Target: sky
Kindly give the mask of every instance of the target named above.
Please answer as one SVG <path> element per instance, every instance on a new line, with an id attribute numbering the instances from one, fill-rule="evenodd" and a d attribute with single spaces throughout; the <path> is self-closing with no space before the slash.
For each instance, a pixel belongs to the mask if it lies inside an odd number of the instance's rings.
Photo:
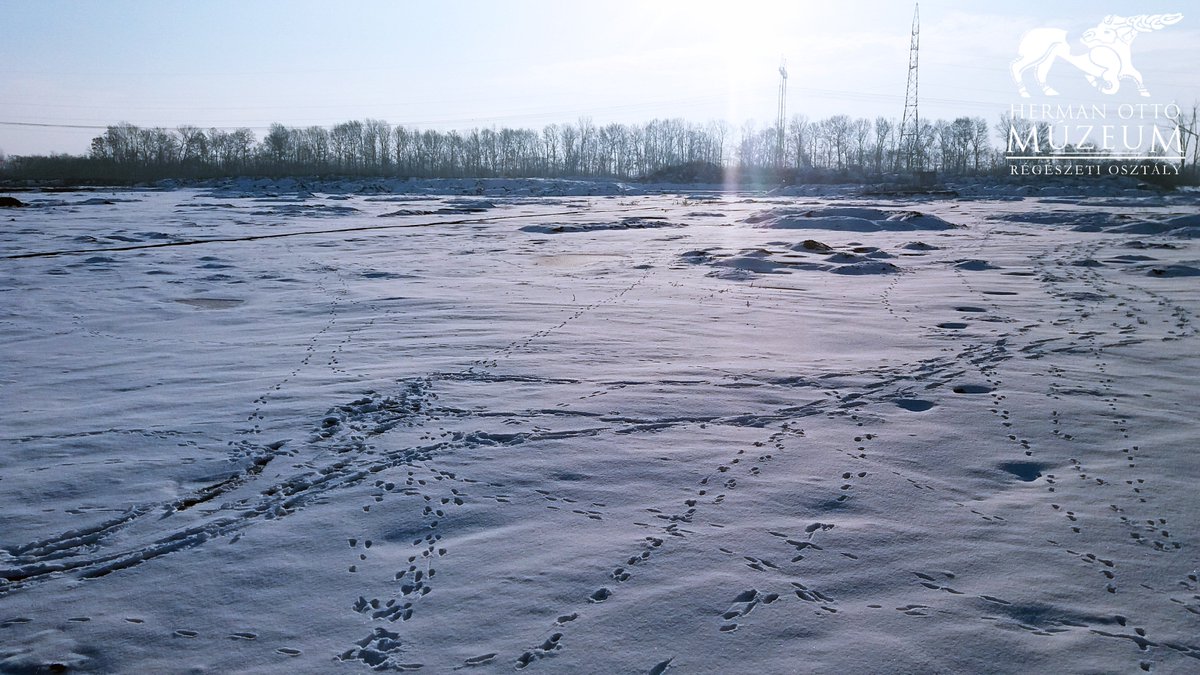
<path id="1" fill-rule="evenodd" d="M 270 124 L 330 126 L 347 120 L 372 118 L 418 128 L 540 127 L 590 117 L 595 123 L 642 122 L 661 117 L 770 126 L 777 114 L 780 61 L 788 68 L 787 112 L 815 119 L 836 115 L 901 118 L 904 105 L 913 3 L 892 1 L 784 2 L 733 0 L 567 2 L 535 0 L 447 0 L 443 1 L 177 0 L 0 0 L 0 152 L 15 155 L 87 152 L 90 139 L 120 121 L 146 126 L 251 127 L 260 139 Z M 1065 29 L 1079 52 L 1078 36 L 1109 14 L 1183 13 L 1181 23 L 1137 37 L 1132 57 L 1155 101 L 1189 106 L 1200 97 L 1200 7 L 1188 1 L 923 0 L 920 4 L 919 101 L 922 118 L 981 116 L 993 121 L 1019 99 L 1008 69 L 1025 31 L 1047 26 Z M 1051 71 L 1051 83 L 1071 102 L 1094 94 L 1077 70 L 1062 61 Z M 1141 100 L 1129 81 L 1109 102 Z"/>

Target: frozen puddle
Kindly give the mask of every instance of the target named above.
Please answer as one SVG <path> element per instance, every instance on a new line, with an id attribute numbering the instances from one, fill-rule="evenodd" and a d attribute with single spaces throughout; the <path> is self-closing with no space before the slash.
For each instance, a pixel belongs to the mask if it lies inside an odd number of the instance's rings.
<path id="1" fill-rule="evenodd" d="M 1198 371 L 1195 207 L 1179 196 L 1093 206 L 1015 198 L 913 203 L 703 196 L 704 212 L 677 196 L 594 196 L 579 184 L 564 198 L 266 194 L 249 184 L 236 190 L 140 192 L 132 200 L 67 194 L 14 211 L 0 239 L 2 429 L 0 461 L 0 672 L 371 672 L 375 671 L 586 672 L 1189 672 L 1200 658 L 1195 438 Z"/>

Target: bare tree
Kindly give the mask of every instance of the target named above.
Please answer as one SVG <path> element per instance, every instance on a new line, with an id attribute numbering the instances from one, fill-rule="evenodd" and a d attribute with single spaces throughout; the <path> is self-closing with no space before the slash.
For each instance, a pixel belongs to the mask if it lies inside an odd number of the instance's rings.
<path id="1" fill-rule="evenodd" d="M 874 136 L 872 148 L 873 167 L 875 174 L 882 174 L 892 147 L 895 122 L 879 115 L 874 121 Z"/>
<path id="2" fill-rule="evenodd" d="M 558 172 L 560 165 L 560 158 L 559 154 L 560 142 L 560 130 L 558 126 L 553 123 L 544 127 L 542 132 L 543 140 L 543 145 L 546 154 L 547 168 L 550 173 Z"/>
<path id="3" fill-rule="evenodd" d="M 811 126 L 807 117 L 803 115 L 793 115 L 788 124 L 789 147 L 793 153 L 794 158 L 793 167 L 799 169 L 812 166 L 812 159 L 808 151 L 808 138 L 810 134 Z"/>
<path id="4" fill-rule="evenodd" d="M 579 171 L 579 154 L 577 145 L 578 133 L 576 129 L 571 124 L 562 125 L 560 136 L 563 160 L 563 170 L 566 175 L 578 175 Z"/>
<path id="5" fill-rule="evenodd" d="M 871 133 L 871 123 L 866 119 L 859 118 L 851 121 L 850 132 L 854 153 L 853 162 L 854 166 L 860 170 L 865 168 L 867 163 L 867 157 L 868 143 Z"/>
<path id="6" fill-rule="evenodd" d="M 202 129 L 189 125 L 179 125 L 176 130 L 179 145 L 180 161 L 184 163 L 201 162 L 207 157 L 207 137 Z"/>
<path id="7" fill-rule="evenodd" d="M 841 170 L 846 168 L 846 161 L 850 143 L 851 121 L 847 115 L 836 115 L 827 120 L 828 139 L 836 162 L 836 169 Z"/>
<path id="8" fill-rule="evenodd" d="M 269 131 L 262 141 L 262 152 L 272 164 L 276 171 L 280 170 L 292 159 L 294 147 L 291 130 L 279 123 L 275 123 L 270 126 Z"/>
<path id="9" fill-rule="evenodd" d="M 972 157 L 973 172 L 977 174 L 980 172 L 983 159 L 986 157 L 989 147 L 988 140 L 988 126 L 987 121 L 983 118 L 972 118 L 972 127 L 970 133 L 969 145 Z"/>

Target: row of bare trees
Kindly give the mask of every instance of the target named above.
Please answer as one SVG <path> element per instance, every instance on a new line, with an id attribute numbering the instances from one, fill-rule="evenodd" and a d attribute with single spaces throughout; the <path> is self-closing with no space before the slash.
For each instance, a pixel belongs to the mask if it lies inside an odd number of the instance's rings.
<path id="1" fill-rule="evenodd" d="M 274 123 L 259 142 L 249 129 L 223 130 L 181 126 L 174 130 L 138 127 L 127 123 L 112 126 L 92 141 L 90 158 L 129 169 L 178 170 L 184 176 L 234 173 L 388 175 L 429 177 L 602 176 L 633 178 L 688 164 L 733 165 L 745 169 L 788 168 L 798 170 L 815 169 L 880 174 L 898 170 L 902 159 L 897 149 L 897 123 L 884 117 L 871 120 L 840 115 L 813 121 L 802 115 L 792 117 L 781 137 L 776 127 L 756 128 L 752 122 L 743 126 L 735 140 L 725 122 L 698 124 L 676 119 L 661 119 L 642 124 L 595 124 L 587 117 L 574 124 L 551 124 L 541 129 L 488 128 L 445 132 L 390 125 L 382 120 L 347 121 L 329 128 L 318 126 L 296 128 Z M 988 141 L 988 124 L 981 118 L 960 118 L 950 122 L 925 122 L 919 138 L 927 166 L 956 174 L 978 173 L 992 168 L 994 151 Z"/>
<path id="2" fill-rule="evenodd" d="M 467 131 L 442 131 L 396 126 L 374 119 L 348 121 L 330 127 L 312 126 L 297 128 L 274 123 L 260 140 L 249 128 L 207 129 L 186 125 L 173 129 L 139 127 L 125 122 L 111 126 L 93 139 L 88 157 L 9 157 L 8 174 L 52 173 L 56 161 L 91 179 L 137 180 L 245 175 L 341 175 L 423 177 L 607 177 L 630 178 L 671 175 L 672 167 L 702 165 L 719 169 L 731 167 L 763 173 L 857 177 L 880 176 L 909 168 L 909 152 L 916 154 L 916 168 L 934 169 L 946 175 L 979 175 L 1004 167 L 1004 152 L 993 143 L 990 131 L 1004 144 L 1012 121 L 1004 116 L 992 130 L 982 117 L 921 121 L 914 149 L 901 148 L 897 121 L 883 117 L 868 119 L 837 115 L 815 121 L 797 114 L 781 129 L 749 123 L 734 131 L 725 122 L 695 123 L 677 119 L 659 119 L 641 124 L 597 124 L 585 117 L 575 123 L 551 124 L 539 130 L 524 128 L 478 128 Z M 1183 139 L 1191 144 L 1194 168 L 1196 113 L 1193 109 Z"/>
<path id="3" fill-rule="evenodd" d="M 878 117 L 872 120 L 841 115 L 811 121 L 801 114 L 789 119 L 781 139 L 778 127 L 755 128 L 751 122 L 743 126 L 737 146 L 738 164 L 744 167 L 766 167 L 776 163 L 796 170 L 815 169 L 849 170 L 859 174 L 876 175 L 899 171 L 909 165 L 899 143 L 899 124 L 893 119 Z M 928 168 L 955 175 L 974 175 L 991 170 L 999 159 L 989 137 L 989 126 L 984 118 L 961 117 L 951 121 L 922 121 L 914 150 L 917 168 Z"/>
<path id="4" fill-rule="evenodd" d="M 206 166 L 217 170 L 234 172 L 251 168 L 260 151 L 253 132 L 245 127 L 229 131 L 218 129 L 205 130 L 192 126 L 181 126 L 174 130 L 159 128 L 141 128 L 128 123 L 121 123 L 107 128 L 104 134 L 94 138 L 91 143 L 90 158 L 125 167 L 144 167 L 160 169 Z"/>
<path id="5" fill-rule="evenodd" d="M 390 125 L 380 120 L 347 121 L 329 128 L 318 126 L 296 128 L 274 123 L 259 142 L 249 129 L 223 130 L 181 126 L 176 129 L 142 128 L 126 123 L 110 126 L 92 141 L 90 158 L 122 169 L 163 171 L 174 167 L 180 176 L 225 175 L 239 173 L 385 175 L 430 177 L 555 176 L 610 176 L 632 178 L 671 166 L 696 162 L 724 165 L 725 124 L 700 125 L 676 119 L 656 120 L 640 125 L 596 125 L 587 117 L 574 124 L 550 124 L 539 131 L 531 129 L 490 128 L 443 132 Z"/>

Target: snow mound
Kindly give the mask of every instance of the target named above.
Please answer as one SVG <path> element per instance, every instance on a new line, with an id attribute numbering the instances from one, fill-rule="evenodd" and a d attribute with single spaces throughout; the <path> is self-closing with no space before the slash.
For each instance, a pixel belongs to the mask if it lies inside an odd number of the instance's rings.
<path id="1" fill-rule="evenodd" d="M 416 216 L 421 216 L 432 215 L 436 213 L 435 211 L 419 209 L 400 209 L 382 214 L 377 217 L 393 217 Z"/>
<path id="2" fill-rule="evenodd" d="M 812 239 L 808 239 L 789 247 L 794 251 L 805 251 L 821 253 L 828 253 L 833 251 L 833 248 L 826 244 Z"/>
<path id="3" fill-rule="evenodd" d="M 867 275 L 890 274 L 898 273 L 901 269 L 892 263 L 877 261 L 865 261 L 840 266 L 830 270 L 833 274 L 850 275 Z"/>
<path id="4" fill-rule="evenodd" d="M 787 265 L 759 257 L 746 255 L 723 259 L 712 263 L 715 266 L 763 274 L 771 274 L 780 273 L 780 270 L 788 266 Z"/>
<path id="5" fill-rule="evenodd" d="M 888 217 L 882 229 L 897 231 L 921 230 L 940 231 L 960 228 L 960 226 L 950 223 L 939 217 L 915 211 L 910 211 L 893 215 Z"/>
<path id="6" fill-rule="evenodd" d="M 691 250 L 681 253 L 679 257 L 681 261 L 691 264 L 698 264 L 710 262 L 712 258 L 707 251 L 701 250 Z"/>
<path id="7" fill-rule="evenodd" d="M 628 217 L 616 222 L 598 223 L 556 223 L 527 225 L 520 228 L 521 231 L 534 233 L 551 234 L 574 233 L 614 230 L 648 229 L 682 227 L 681 224 L 669 222 L 665 218 L 651 217 Z"/>
<path id="8" fill-rule="evenodd" d="M 5 205 L 12 207 L 24 206 L 38 208 L 61 207 L 94 206 L 110 206 L 122 203 L 137 202 L 141 200 L 134 199 L 111 197 L 102 198 L 98 197 L 93 197 L 72 202 L 64 199 L 35 199 L 22 203 L 14 198 L 10 198 L 15 204 L 10 202 Z"/>
<path id="9" fill-rule="evenodd" d="M 866 207 L 826 207 L 808 210 L 808 214 L 812 217 L 840 217 L 855 218 L 867 220 L 880 220 L 888 218 L 888 214 L 878 209 Z"/>
<path id="10" fill-rule="evenodd" d="M 925 251 L 940 250 L 940 247 L 932 245 L 919 241 L 912 242 L 909 242 L 901 247 L 907 250 L 918 251 Z"/>
<path id="11" fill-rule="evenodd" d="M 848 250 L 838 250 L 817 240 L 806 240 L 789 246 L 786 242 L 772 242 L 769 246 L 779 246 L 781 250 L 762 248 L 745 249 L 733 255 L 722 255 L 700 250 L 688 251 L 680 256 L 682 261 L 692 264 L 705 264 L 717 268 L 709 276 L 732 280 L 749 280 L 760 274 L 784 274 L 807 271 L 825 272 L 842 275 L 871 275 L 892 274 L 900 272 L 902 268 L 880 259 L 896 257 L 888 252 L 869 246 L 856 246 Z M 824 254 L 823 262 L 809 262 L 799 259 L 793 252 Z"/>
<path id="12" fill-rule="evenodd" d="M 991 269 L 999 269 L 984 259 L 969 259 L 956 263 L 955 268 L 968 271 L 981 271 Z"/>
<path id="13" fill-rule="evenodd" d="M 867 258 L 851 252 L 836 252 L 825 259 L 829 262 L 839 264 L 849 264 L 853 263 L 866 262 Z"/>
<path id="14" fill-rule="evenodd" d="M 990 220 L 1062 227 L 1081 232 L 1098 232 L 1113 227 L 1131 223 L 1130 216 L 1105 210 L 1074 211 L 1056 209 L 1052 210 L 1025 211 L 989 216 Z"/>
<path id="15" fill-rule="evenodd" d="M 252 211 L 250 215 L 259 216 L 293 217 L 300 216 L 331 217 L 349 216 L 360 213 L 359 209 L 347 206 L 322 204 L 282 204 L 268 208 Z"/>
<path id="16" fill-rule="evenodd" d="M 815 217 L 786 215 L 763 221 L 757 226 L 775 229 L 813 229 L 848 232 L 873 232 L 881 229 L 877 223 L 862 218 L 835 216 Z"/>
<path id="17" fill-rule="evenodd" d="M 1132 248 L 1141 250 L 1150 249 L 1171 250 L 1178 249 L 1179 246 L 1167 243 L 1155 242 L 1146 242 L 1139 240 L 1130 240 L 1123 245 L 1127 248 Z"/>
<path id="18" fill-rule="evenodd" d="M 1173 264 L 1164 266 L 1151 268 L 1146 276 L 1164 278 L 1187 277 L 1200 276 L 1200 268 L 1193 267 L 1189 265 L 1181 264 Z"/>
<path id="19" fill-rule="evenodd" d="M 896 256 L 873 246 L 858 246 L 850 250 L 851 252 L 868 258 L 879 259 L 885 259 L 897 257 Z"/>
<path id="20" fill-rule="evenodd" d="M 959 227 L 938 217 L 915 211 L 907 211 L 890 214 L 878 209 L 861 207 L 834 207 L 810 209 L 801 209 L 793 207 L 781 207 L 762 211 L 748 217 L 743 221 L 760 228 L 781 229 L 807 229 L 850 232 L 905 231 L 928 230 L 947 230 Z"/>
<path id="21" fill-rule="evenodd" d="M 1180 238 L 1200 238 L 1200 214 L 1190 214 L 1176 217 L 1161 221 L 1150 221 L 1134 223 L 1107 229 L 1106 232 L 1125 234 L 1158 235 Z"/>
<path id="22" fill-rule="evenodd" d="M 1183 238 L 1200 238 L 1200 214 L 1189 214 L 1163 219 L 1150 218 L 1146 219 L 1136 219 L 1127 214 L 1104 211 L 1072 212 L 1055 212 L 1042 213 L 1021 213 L 996 216 L 992 219 L 1037 224 L 1067 226 L 1073 231 L 1082 232 L 1165 236 Z"/>

